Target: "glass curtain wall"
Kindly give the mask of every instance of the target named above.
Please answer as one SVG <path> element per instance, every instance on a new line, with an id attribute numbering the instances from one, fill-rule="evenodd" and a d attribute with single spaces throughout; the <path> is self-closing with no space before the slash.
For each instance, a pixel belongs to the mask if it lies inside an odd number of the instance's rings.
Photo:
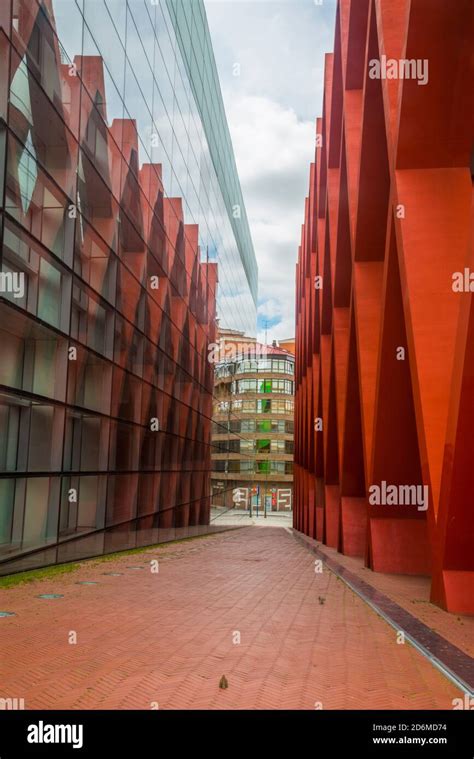
<path id="1" fill-rule="evenodd" d="M 256 332 L 256 266 L 244 208 L 239 227 L 229 216 L 229 187 L 238 185 L 233 156 L 220 156 L 228 168 L 225 181 L 218 177 L 219 163 L 190 76 L 189 61 L 183 59 L 183 42 L 199 69 L 215 66 L 202 2 L 189 3 L 193 10 L 182 16 L 183 3 L 152 0 L 2 0 L 0 7 L 0 318 L 0 333 L 3 355 L 0 365 L 0 573 L 173 538 L 182 529 L 204 529 L 208 523 L 213 370 L 207 359 L 209 345 L 216 339 L 216 315 L 234 327 Z M 211 110 L 219 100 L 218 81 L 204 76 L 202 92 Z"/>

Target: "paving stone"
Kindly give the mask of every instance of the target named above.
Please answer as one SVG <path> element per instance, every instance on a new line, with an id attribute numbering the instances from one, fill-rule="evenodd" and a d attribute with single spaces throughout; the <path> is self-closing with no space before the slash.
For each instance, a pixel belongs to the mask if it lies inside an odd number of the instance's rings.
<path id="1" fill-rule="evenodd" d="M 3 603 L 17 615 L 0 620 L 1 649 L 0 672 L 1 696 L 24 697 L 28 709 L 150 709 L 153 701 L 162 709 L 314 709 L 317 701 L 326 709 L 354 708 L 365 709 L 449 709 L 461 692 L 410 645 L 398 645 L 393 629 L 331 572 L 314 573 L 314 556 L 287 531 L 277 527 L 245 528 L 162 548 L 140 555 L 141 572 L 126 572 L 125 567 L 135 562 L 125 556 L 105 563 L 85 562 L 76 572 L 50 580 L 31 583 L 3 591 Z M 42 591 L 65 594 L 54 606 L 34 597 Z M 160 572 L 155 574 L 145 570 L 151 557 L 160 558 Z M 85 587 L 75 583 L 101 577 L 100 585 Z M 67 642 L 70 631 L 77 632 L 77 645 Z M 225 675 L 230 687 L 219 689 L 221 675 Z M 125 572 L 124 576 L 102 576 L 105 571 Z"/>

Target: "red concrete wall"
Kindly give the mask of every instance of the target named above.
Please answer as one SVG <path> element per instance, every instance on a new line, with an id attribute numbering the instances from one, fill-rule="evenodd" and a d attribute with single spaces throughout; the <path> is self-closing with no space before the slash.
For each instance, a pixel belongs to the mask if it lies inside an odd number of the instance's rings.
<path id="1" fill-rule="evenodd" d="M 381 572 L 432 575 L 432 601 L 455 613 L 474 613 L 474 469 L 472 459 L 472 430 L 474 426 L 474 310 L 471 291 L 453 291 L 453 274 L 473 266 L 471 150 L 474 143 L 472 36 L 472 8 L 470 0 L 458 0 L 455 10 L 447 0 L 339 0 L 336 18 L 334 52 L 326 56 L 322 118 L 317 119 L 315 157 L 311 167 L 296 273 L 295 528 L 348 555 L 363 557 L 367 566 Z M 427 510 L 401 500 L 399 487 L 416 486 L 428 494 Z M 385 482 L 398 488 L 396 502 L 371 503 L 371 487 Z M 371 77 L 372 60 L 380 60 L 397 61 L 398 70 L 395 78 Z M 399 75 L 399 59 L 419 61 L 420 73 L 427 71 L 427 82 Z"/>

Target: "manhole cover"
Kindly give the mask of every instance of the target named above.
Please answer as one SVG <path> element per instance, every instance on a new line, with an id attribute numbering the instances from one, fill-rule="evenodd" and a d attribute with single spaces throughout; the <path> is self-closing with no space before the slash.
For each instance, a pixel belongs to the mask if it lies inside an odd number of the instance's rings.
<path id="1" fill-rule="evenodd" d="M 62 594 L 58 594 L 53 593 L 49 594 L 41 594 L 37 596 L 37 598 L 46 599 L 53 599 L 62 598 L 65 596 Z"/>
<path id="2" fill-rule="evenodd" d="M 6 611 L 0 611 L 0 617 L 8 617 L 15 616 L 15 613 Z"/>

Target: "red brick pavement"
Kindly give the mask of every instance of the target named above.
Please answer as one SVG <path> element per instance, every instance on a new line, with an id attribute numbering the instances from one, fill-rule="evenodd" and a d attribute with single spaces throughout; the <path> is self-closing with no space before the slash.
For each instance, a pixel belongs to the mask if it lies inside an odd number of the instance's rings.
<path id="1" fill-rule="evenodd" d="M 161 709 L 313 709 L 318 701 L 324 709 L 345 708 L 376 709 L 452 708 L 452 700 L 461 693 L 410 644 L 397 644 L 395 631 L 331 572 L 314 573 L 314 555 L 283 529 L 249 527 L 175 545 L 162 546 L 134 556 L 125 556 L 106 562 L 86 562 L 74 573 L 1 591 L 0 608 L 15 612 L 17 616 L 0 619 L 0 697 L 24 698 L 28 709 L 150 709 L 155 701 Z M 41 600 L 38 593 L 64 593 L 60 600 Z M 228 690 L 217 687 L 223 673 L 228 678 Z M 159 573 L 151 573 L 150 560 L 159 559 Z M 77 633 L 77 645 L 71 645 L 67 640 L 71 630 Z M 97 580 L 99 585 L 77 585 L 81 580 Z M 102 572 L 123 572 L 123 576 L 109 576 Z"/>
<path id="2" fill-rule="evenodd" d="M 345 556 L 333 549 L 314 541 L 320 551 L 328 557 L 333 559 L 361 579 L 383 593 L 444 638 L 474 658 L 474 616 L 458 615 L 447 612 L 430 602 L 430 593 L 431 581 L 429 577 L 386 574 L 372 571 L 364 566 L 363 559 Z"/>

